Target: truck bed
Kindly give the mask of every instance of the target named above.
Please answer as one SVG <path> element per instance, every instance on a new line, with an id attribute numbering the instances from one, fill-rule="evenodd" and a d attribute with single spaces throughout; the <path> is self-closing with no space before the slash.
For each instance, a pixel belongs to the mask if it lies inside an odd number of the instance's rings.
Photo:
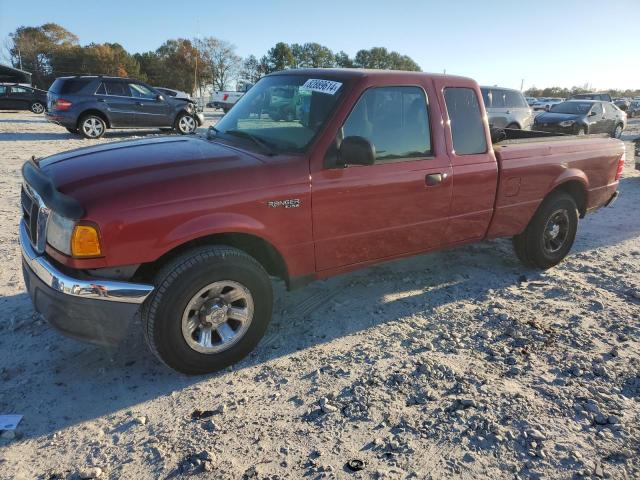
<path id="1" fill-rule="evenodd" d="M 503 140 L 493 146 L 498 165 L 499 178 L 494 217 L 488 233 L 489 237 L 509 236 L 523 231 L 539 205 L 546 195 L 562 183 L 565 188 L 574 188 L 583 198 L 579 205 L 581 215 L 608 202 L 617 189 L 616 171 L 619 159 L 624 153 L 624 145 L 619 141 L 605 135 L 581 136 L 553 136 L 545 135 L 526 138 L 512 138 Z"/>

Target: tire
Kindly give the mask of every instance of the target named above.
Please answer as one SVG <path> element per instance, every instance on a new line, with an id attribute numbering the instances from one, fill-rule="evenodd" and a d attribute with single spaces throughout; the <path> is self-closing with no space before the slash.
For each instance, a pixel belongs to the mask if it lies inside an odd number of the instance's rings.
<path id="1" fill-rule="evenodd" d="M 90 139 L 96 139 L 101 138 L 104 134 L 106 130 L 106 124 L 104 120 L 99 116 L 94 114 L 86 114 L 81 117 L 78 123 L 78 130 L 81 135 L 85 138 Z"/>
<path id="2" fill-rule="evenodd" d="M 582 126 L 583 127 L 578 127 L 578 129 L 576 133 L 576 135 L 581 136 L 583 136 L 587 134 L 587 130 L 586 127 Z"/>
<path id="3" fill-rule="evenodd" d="M 180 134 L 187 135 L 195 133 L 197 126 L 196 120 L 193 117 L 193 116 L 185 112 L 181 112 L 176 118 L 174 125 L 174 129 Z"/>
<path id="4" fill-rule="evenodd" d="M 619 123 L 615 126 L 614 130 L 611 135 L 613 139 L 614 138 L 618 139 L 622 136 L 623 128 L 623 124 Z"/>
<path id="5" fill-rule="evenodd" d="M 272 315 L 273 301 L 272 284 L 266 271 L 254 258 L 240 250 L 225 246 L 207 246 L 191 250 L 173 260 L 159 271 L 154 282 L 156 288 L 142 306 L 141 315 L 145 337 L 152 352 L 167 366 L 185 374 L 194 375 L 214 372 L 236 363 L 253 350 L 264 334 Z M 245 322 L 236 321 L 229 312 L 234 309 L 245 317 Z M 231 301 L 242 296 L 242 299 Z"/>
<path id="6" fill-rule="evenodd" d="M 531 220 L 523 233 L 513 237 L 513 243 L 516 254 L 523 263 L 528 266 L 541 269 L 547 269 L 556 265 L 562 261 L 569 252 L 574 242 L 577 230 L 578 220 L 578 213 L 576 203 L 572 196 L 564 192 L 557 192 L 551 194 L 544 200 Z"/>
<path id="7" fill-rule="evenodd" d="M 44 104 L 40 102 L 36 101 L 31 104 L 30 107 L 31 112 L 35 113 L 36 114 L 40 114 L 44 113 L 46 109 Z"/>
<path id="8" fill-rule="evenodd" d="M 508 125 L 504 128 L 511 129 L 520 129 L 520 126 L 516 123 L 512 123 Z"/>
<path id="9" fill-rule="evenodd" d="M 228 113 L 230 109 L 231 108 L 225 107 L 222 108 L 224 114 Z"/>
<path id="10" fill-rule="evenodd" d="M 79 133 L 78 129 L 76 128 L 72 128 L 66 127 L 66 129 L 69 133 L 74 134 L 74 135 Z"/>

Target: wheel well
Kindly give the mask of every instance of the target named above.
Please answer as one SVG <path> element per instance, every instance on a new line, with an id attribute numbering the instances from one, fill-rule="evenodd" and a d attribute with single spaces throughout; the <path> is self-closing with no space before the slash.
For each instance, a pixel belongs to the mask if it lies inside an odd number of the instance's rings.
<path id="1" fill-rule="evenodd" d="M 521 129 L 520 125 L 517 122 L 513 122 L 506 126 L 508 127 L 505 128 L 508 128 Z"/>
<path id="2" fill-rule="evenodd" d="M 107 128 L 111 128 L 110 122 L 108 118 L 104 113 L 99 110 L 91 109 L 84 111 L 79 115 L 77 124 L 77 128 L 80 128 L 80 121 L 85 115 L 92 114 L 97 116 L 103 119 L 103 120 L 107 126 Z"/>
<path id="3" fill-rule="evenodd" d="M 156 272 L 175 257 L 193 248 L 208 245 L 223 245 L 236 248 L 243 251 L 257 260 L 269 274 L 285 281 L 288 286 L 289 278 L 286 264 L 281 254 L 267 241 L 257 236 L 241 233 L 224 233 L 199 238 L 180 245 L 165 254 L 154 262 L 140 265 L 134 277 L 141 281 L 151 281 Z"/>
<path id="4" fill-rule="evenodd" d="M 584 217 L 586 213 L 587 201 L 587 195 L 586 190 L 583 184 L 580 181 L 574 180 L 563 183 L 555 188 L 551 193 L 562 191 L 567 193 L 572 196 L 578 206 L 578 210 L 580 214 L 580 218 Z"/>

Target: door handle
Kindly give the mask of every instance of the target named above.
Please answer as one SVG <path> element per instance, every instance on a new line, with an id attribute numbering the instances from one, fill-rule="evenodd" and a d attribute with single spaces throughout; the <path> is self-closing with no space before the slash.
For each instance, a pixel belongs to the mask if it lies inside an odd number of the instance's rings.
<path id="1" fill-rule="evenodd" d="M 433 173 L 435 174 L 430 174 L 426 175 L 425 180 L 426 186 L 436 186 L 442 183 L 447 177 L 447 173 Z"/>
<path id="2" fill-rule="evenodd" d="M 136 102 L 137 105 L 142 107 L 143 106 L 145 105 L 141 102 Z"/>
<path id="3" fill-rule="evenodd" d="M 106 99 L 97 99 L 98 102 L 103 102 L 104 104 L 105 100 Z"/>

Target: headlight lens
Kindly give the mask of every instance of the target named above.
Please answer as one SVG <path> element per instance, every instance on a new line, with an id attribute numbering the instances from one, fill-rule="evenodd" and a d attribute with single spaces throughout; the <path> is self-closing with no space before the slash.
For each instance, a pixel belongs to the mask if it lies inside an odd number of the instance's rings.
<path id="1" fill-rule="evenodd" d="M 74 224 L 73 220 L 63 217 L 52 211 L 49 216 L 47 227 L 47 243 L 57 250 L 67 255 L 71 255 L 71 237 L 73 230 Z"/>
<path id="2" fill-rule="evenodd" d="M 572 126 L 575 122 L 571 120 L 567 120 L 569 121 L 564 121 L 559 123 L 560 126 L 563 127 L 568 127 Z"/>

